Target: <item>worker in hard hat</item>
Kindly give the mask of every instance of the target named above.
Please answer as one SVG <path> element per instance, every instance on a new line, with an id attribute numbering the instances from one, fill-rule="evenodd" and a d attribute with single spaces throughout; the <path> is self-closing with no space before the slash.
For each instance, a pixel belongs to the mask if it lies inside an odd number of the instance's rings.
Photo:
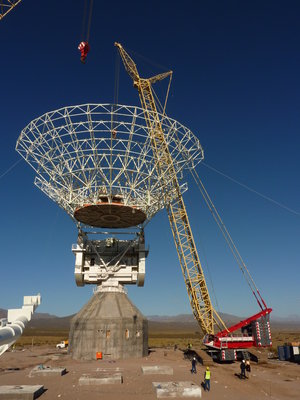
<path id="1" fill-rule="evenodd" d="M 196 368 L 196 359 L 194 356 L 192 359 L 192 366 L 191 373 L 195 373 L 196 374 L 197 373 Z"/>
<path id="2" fill-rule="evenodd" d="M 245 360 L 242 360 L 241 364 L 240 365 L 241 373 L 240 377 L 242 378 L 240 379 L 246 379 L 246 373 L 245 375 L 246 367 Z"/>
<path id="3" fill-rule="evenodd" d="M 248 358 L 245 363 L 246 375 L 247 378 L 251 377 L 250 376 L 251 368 L 250 364 L 250 360 Z"/>
<path id="4" fill-rule="evenodd" d="M 206 367 L 206 369 L 204 375 L 204 390 L 206 391 L 210 391 L 210 386 L 211 372 L 209 368 L 210 367 Z"/>
<path id="5" fill-rule="evenodd" d="M 86 58 L 89 51 L 90 50 L 90 46 L 89 46 L 88 42 L 86 42 L 83 41 L 79 44 L 78 48 L 81 53 L 81 56 L 80 61 L 83 63 L 85 63 Z"/>

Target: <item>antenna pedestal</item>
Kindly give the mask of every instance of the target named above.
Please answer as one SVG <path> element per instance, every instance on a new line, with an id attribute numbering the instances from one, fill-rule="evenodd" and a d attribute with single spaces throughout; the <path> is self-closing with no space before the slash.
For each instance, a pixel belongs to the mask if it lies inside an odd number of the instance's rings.
<path id="1" fill-rule="evenodd" d="M 139 358 L 148 355 L 148 321 L 129 299 L 126 293 L 118 291 L 106 291 L 102 289 L 96 291 L 91 299 L 79 312 L 72 320 L 69 337 L 69 352 L 74 359 L 85 360 L 95 360 L 97 353 L 101 352 L 103 359 L 116 359 Z"/>

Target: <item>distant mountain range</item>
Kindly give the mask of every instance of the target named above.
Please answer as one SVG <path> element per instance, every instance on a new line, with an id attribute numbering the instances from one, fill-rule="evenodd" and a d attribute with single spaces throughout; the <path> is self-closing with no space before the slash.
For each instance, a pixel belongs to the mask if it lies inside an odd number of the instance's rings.
<path id="1" fill-rule="evenodd" d="M 192 314 L 181 314 L 174 316 L 165 316 L 153 315 L 147 316 L 149 323 L 149 327 L 150 331 L 170 331 L 199 331 L 199 325 Z M 31 321 L 29 325 L 30 328 L 43 329 L 69 329 L 71 319 L 74 315 L 59 317 L 46 313 L 34 313 Z M 277 329 L 300 329 L 300 315 L 292 315 L 285 317 L 271 317 L 271 327 Z M 234 315 L 223 313 L 219 314 L 228 327 L 229 326 L 233 325 L 244 319 L 244 317 L 239 317 Z M 7 318 L 7 310 L 4 309 L 0 309 L 0 318 Z"/>

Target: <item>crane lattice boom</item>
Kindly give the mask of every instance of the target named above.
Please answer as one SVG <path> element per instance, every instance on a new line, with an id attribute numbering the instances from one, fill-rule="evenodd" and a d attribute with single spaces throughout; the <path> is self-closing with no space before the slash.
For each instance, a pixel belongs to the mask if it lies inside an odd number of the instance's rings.
<path id="1" fill-rule="evenodd" d="M 210 334 L 214 334 L 214 330 L 215 324 L 222 325 L 226 329 L 225 324 L 213 308 L 208 291 L 202 268 L 194 240 L 180 187 L 174 168 L 173 161 L 166 142 L 151 87 L 153 83 L 172 75 L 172 71 L 157 75 L 148 79 L 144 79 L 139 76 L 137 68 L 134 62 L 124 49 L 119 43 L 114 43 L 118 48 L 126 70 L 132 79 L 135 87 L 138 89 L 140 99 L 149 131 L 153 152 L 156 159 L 158 173 L 165 176 L 168 172 L 173 178 L 170 184 L 170 190 L 176 190 L 177 198 L 170 203 L 166 201 L 165 204 L 180 263 L 186 286 L 191 306 L 195 317 L 198 321 L 203 332 Z M 168 188 L 166 184 L 165 195 L 166 200 Z"/>

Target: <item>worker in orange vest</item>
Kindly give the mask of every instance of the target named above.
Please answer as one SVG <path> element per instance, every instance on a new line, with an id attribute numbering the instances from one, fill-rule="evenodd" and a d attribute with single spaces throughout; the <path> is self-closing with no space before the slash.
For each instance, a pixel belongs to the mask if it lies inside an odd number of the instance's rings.
<path id="1" fill-rule="evenodd" d="M 85 63 L 86 58 L 88 53 L 90 49 L 90 47 L 88 43 L 89 42 L 85 42 L 83 41 L 79 44 L 78 49 L 80 50 L 81 54 L 80 62 Z"/>

